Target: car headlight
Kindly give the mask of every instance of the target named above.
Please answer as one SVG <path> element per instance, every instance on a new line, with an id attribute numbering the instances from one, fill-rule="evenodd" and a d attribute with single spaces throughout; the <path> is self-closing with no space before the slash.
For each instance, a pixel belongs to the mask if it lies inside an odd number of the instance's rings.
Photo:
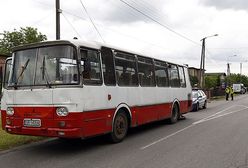
<path id="1" fill-rule="evenodd" d="M 65 107 L 58 107 L 56 110 L 56 114 L 59 116 L 67 116 L 69 113 L 67 108 Z"/>
<path id="2" fill-rule="evenodd" d="M 14 115 L 14 108 L 12 107 L 8 107 L 7 110 L 7 115 L 11 116 Z"/>

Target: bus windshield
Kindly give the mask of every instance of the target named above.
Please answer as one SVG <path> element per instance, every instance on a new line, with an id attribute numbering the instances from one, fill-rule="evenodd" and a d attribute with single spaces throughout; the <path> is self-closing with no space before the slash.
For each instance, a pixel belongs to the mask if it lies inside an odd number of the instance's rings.
<path id="1" fill-rule="evenodd" d="M 79 72 L 77 63 L 76 54 L 76 50 L 72 46 L 66 45 L 60 45 L 58 46 L 53 46 L 37 48 L 28 49 L 16 51 L 14 54 L 14 64 L 12 72 L 10 78 L 9 86 L 15 86 L 13 87 L 22 86 L 44 85 L 46 86 L 66 84 L 79 84 L 78 76 L 78 72 Z"/>

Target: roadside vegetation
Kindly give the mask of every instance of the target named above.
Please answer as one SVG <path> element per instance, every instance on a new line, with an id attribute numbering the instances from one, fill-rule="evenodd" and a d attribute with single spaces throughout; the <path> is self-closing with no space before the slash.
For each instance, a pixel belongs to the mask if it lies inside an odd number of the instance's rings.
<path id="1" fill-rule="evenodd" d="M 0 54 L 7 55 L 11 55 L 12 48 L 17 46 L 20 45 L 37 42 L 43 41 L 47 39 L 46 35 L 43 34 L 39 32 L 37 28 L 29 27 L 21 27 L 19 30 L 15 29 L 12 31 L 3 31 L 2 35 L 0 39 Z M 38 141 L 43 139 L 45 138 L 40 137 L 28 136 L 12 135 L 5 132 L 1 127 L 1 119 L 0 122 L 0 151 L 8 149 L 25 144 L 27 144 L 31 142 Z"/>
<path id="2" fill-rule="evenodd" d="M 13 147 L 19 146 L 25 144 L 27 144 L 31 142 L 39 141 L 44 139 L 46 138 L 40 137 L 30 136 L 26 136 L 14 135 L 6 133 L 3 129 L 2 131 L 1 125 L 1 121 L 0 123 L 0 151 L 12 148 Z"/>

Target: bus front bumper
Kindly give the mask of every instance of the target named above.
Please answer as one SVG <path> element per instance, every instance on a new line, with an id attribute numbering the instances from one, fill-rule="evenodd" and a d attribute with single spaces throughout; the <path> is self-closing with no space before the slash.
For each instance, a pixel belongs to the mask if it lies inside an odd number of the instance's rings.
<path id="1" fill-rule="evenodd" d="M 6 131 L 11 134 L 26 135 L 38 136 L 55 137 L 73 138 L 77 138 L 82 137 L 82 132 L 81 128 L 64 128 L 66 129 L 58 128 L 32 128 L 17 126 L 12 126 L 6 125 L 5 128 Z"/>

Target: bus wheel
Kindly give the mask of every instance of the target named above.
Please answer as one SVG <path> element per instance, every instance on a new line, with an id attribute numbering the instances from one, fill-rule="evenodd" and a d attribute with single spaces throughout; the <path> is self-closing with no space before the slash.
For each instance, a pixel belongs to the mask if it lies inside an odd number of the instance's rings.
<path id="1" fill-rule="evenodd" d="M 177 122 L 179 117 L 179 109 L 177 105 L 176 104 L 173 106 L 172 113 L 170 120 L 169 120 L 171 124 L 173 124 Z"/>
<path id="2" fill-rule="evenodd" d="M 113 125 L 113 127 L 112 131 L 110 135 L 110 139 L 113 143 L 117 143 L 122 141 L 125 137 L 127 133 L 128 129 L 128 120 L 126 115 L 124 111 L 120 110 L 115 117 Z"/>

